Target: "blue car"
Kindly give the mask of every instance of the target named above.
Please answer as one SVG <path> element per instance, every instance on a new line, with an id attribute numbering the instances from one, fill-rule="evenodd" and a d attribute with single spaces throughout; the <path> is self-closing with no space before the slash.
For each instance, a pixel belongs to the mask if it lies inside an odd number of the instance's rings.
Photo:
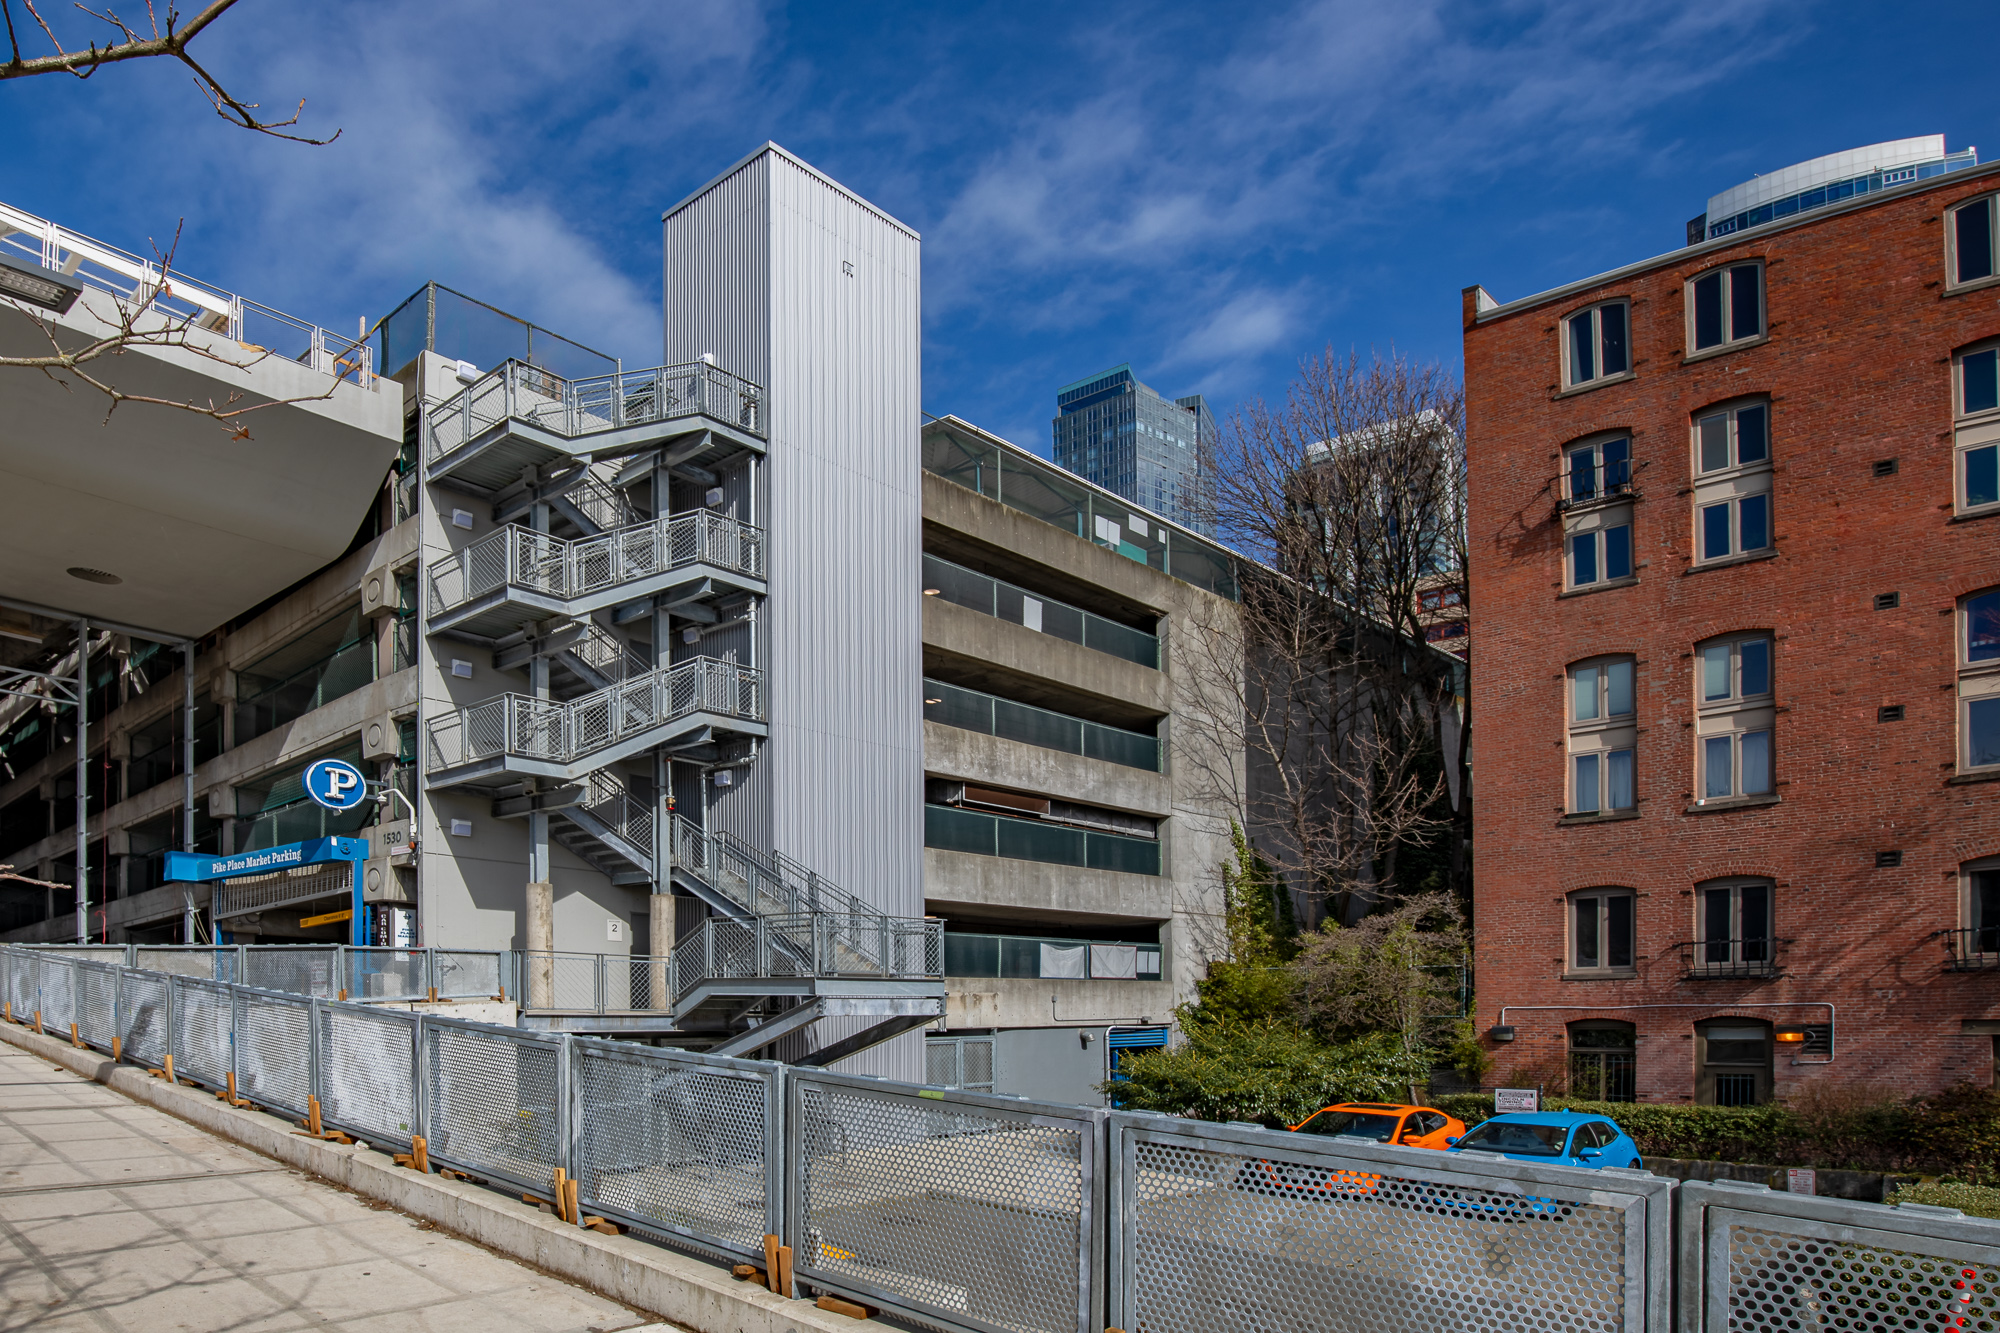
<path id="1" fill-rule="evenodd" d="M 1451 1142 L 1447 1152 L 1493 1153 L 1513 1160 L 1598 1169 L 1607 1167 L 1636 1168 L 1643 1166 L 1638 1147 L 1615 1122 L 1603 1116 L 1576 1112 L 1544 1112 L 1540 1113 L 1505 1113 L 1489 1118 Z"/>

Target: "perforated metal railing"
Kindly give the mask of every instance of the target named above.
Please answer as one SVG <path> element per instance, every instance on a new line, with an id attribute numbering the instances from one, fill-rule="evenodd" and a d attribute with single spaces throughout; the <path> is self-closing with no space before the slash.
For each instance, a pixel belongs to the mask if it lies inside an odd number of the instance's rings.
<path id="1" fill-rule="evenodd" d="M 790 1135 L 786 1194 L 798 1279 L 945 1326 L 1026 1333 L 1088 1333 L 1098 1325 L 1103 1195 L 1103 1111 L 973 1094 L 953 1093 L 797 1069 L 787 1075 Z"/>
<path id="2" fill-rule="evenodd" d="M 1895 1208 L 1779 1192 L 1743 1182 L 1690 1182 L 1680 1187 L 1678 1322 L 1680 1333 L 1794 1333 L 1801 1330 L 1910 1330 L 1925 1333 L 1983 1333 L 2000 1327 L 2000 1222 L 1963 1216 L 1955 1210 L 1904 1205 Z"/>
<path id="3" fill-rule="evenodd" d="M 1670 1312 L 1671 1182 L 1644 1173 L 1548 1167 L 1240 1127 L 1195 1124 L 1160 1115 L 1113 1114 L 1108 1142 L 1116 1193 L 1111 1198 L 1109 1324 L 1154 1333 L 1228 1333 L 1247 1328 L 1310 1328 L 1369 1333 L 1428 1333 L 1443 1328 L 1511 1333 L 1527 1328 L 1630 1333 L 1664 1329 Z"/>
<path id="4" fill-rule="evenodd" d="M 564 765 L 585 761 L 593 754 L 699 712 L 759 722 L 763 716 L 762 671 L 702 656 L 653 671 L 562 703 L 510 693 L 437 716 L 428 726 L 431 769 L 443 770 L 504 756 Z"/>
<path id="5" fill-rule="evenodd" d="M 427 458 L 433 464 L 510 418 L 569 440 L 693 416 L 703 416 L 761 439 L 766 435 L 761 386 L 706 363 L 657 367 L 568 381 L 542 368 L 510 359 L 426 414 Z"/>
<path id="6" fill-rule="evenodd" d="M 654 519 L 584 538 L 568 540 L 509 524 L 430 565 L 429 592 L 430 614 L 436 617 L 502 588 L 516 588 L 564 601 L 590 596 L 673 570 L 701 563 L 761 579 L 764 569 L 762 530 L 723 515 L 704 510 Z"/>
<path id="7" fill-rule="evenodd" d="M 240 1097 L 295 1118 L 317 1097 L 323 1121 L 381 1147 L 425 1135 L 432 1162 L 539 1195 L 559 1167 L 579 1181 L 582 1209 L 713 1257 L 760 1262 L 766 1234 L 792 1247 L 796 1279 L 934 1327 L 966 1333 L 1087 1333 L 1107 1326 L 1158 1333 L 1465 1330 L 1483 1333 L 1873 1333 L 1874 1329 L 1957 1333 L 2000 1328 L 2000 1224 L 1916 1205 L 1893 1207 L 1777 1193 L 1732 1182 L 1682 1184 L 1636 1171 L 1591 1171 L 1066 1106 L 487 1025 L 121 966 L 73 952 L 0 945 L 0 991 L 19 1023 L 40 1012 L 45 1028 L 157 1070 L 172 1056 L 177 1078 L 219 1087 L 233 1073 Z M 1679 1265 L 1670 1264 L 1677 1188 Z"/>

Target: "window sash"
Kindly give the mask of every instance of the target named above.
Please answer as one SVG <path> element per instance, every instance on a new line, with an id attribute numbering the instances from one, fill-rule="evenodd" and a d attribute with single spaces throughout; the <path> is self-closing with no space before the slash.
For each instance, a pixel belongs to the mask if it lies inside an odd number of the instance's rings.
<path id="1" fill-rule="evenodd" d="M 1762 264 L 1750 263 L 1733 265 L 1700 275 L 1692 283 L 1692 329 L 1694 348 L 1697 352 L 1761 336 L 1763 329 Z"/>
<path id="2" fill-rule="evenodd" d="M 1960 508 L 1967 510 L 2000 503 L 2000 442 L 1962 447 L 1959 451 Z"/>
<path id="3" fill-rule="evenodd" d="M 1624 301 L 1617 301 L 1594 307 L 1571 316 L 1565 321 L 1567 333 L 1568 382 L 1572 387 L 1624 374 L 1630 369 L 1628 305 Z"/>
<path id="4" fill-rule="evenodd" d="M 1994 213 L 1995 199 L 1989 196 L 1962 205 L 1953 213 L 1953 281 L 1958 285 L 1995 276 L 1996 269 Z"/>
<path id="5" fill-rule="evenodd" d="M 1631 969 L 1634 965 L 1634 896 L 1628 892 L 1583 894 L 1573 899 L 1571 970 Z"/>
<path id="6" fill-rule="evenodd" d="M 2000 408 L 2000 347 L 1991 347 L 1965 354 L 1959 359 L 1960 414 L 1968 416 Z"/>

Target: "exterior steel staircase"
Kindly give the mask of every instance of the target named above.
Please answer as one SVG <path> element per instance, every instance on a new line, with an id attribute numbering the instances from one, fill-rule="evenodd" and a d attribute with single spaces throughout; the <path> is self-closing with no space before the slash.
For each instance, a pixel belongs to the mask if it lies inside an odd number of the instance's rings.
<path id="1" fill-rule="evenodd" d="M 509 360 L 422 414 L 426 479 L 475 495 L 494 497 L 529 471 L 584 455 L 605 458 L 670 444 L 673 463 L 705 463 L 747 451 L 762 452 L 766 435 L 762 388 L 706 362 L 662 367 L 570 380 L 521 361 Z"/>
<path id="2" fill-rule="evenodd" d="M 552 615 L 584 620 L 594 613 L 654 595 L 685 590 L 691 600 L 735 593 L 764 594 L 764 538 L 760 529 L 704 510 L 654 519 L 572 540 L 509 524 L 430 565 L 427 628 L 432 633 L 456 632 L 466 637 L 496 639 Z"/>
<path id="3" fill-rule="evenodd" d="M 433 718 L 428 722 L 426 788 L 502 785 L 510 774 L 574 781 L 614 763 L 679 739 L 725 730 L 748 735 L 763 735 L 764 702 L 761 671 L 708 657 L 699 657 L 655 669 L 563 702 L 510 692 Z"/>

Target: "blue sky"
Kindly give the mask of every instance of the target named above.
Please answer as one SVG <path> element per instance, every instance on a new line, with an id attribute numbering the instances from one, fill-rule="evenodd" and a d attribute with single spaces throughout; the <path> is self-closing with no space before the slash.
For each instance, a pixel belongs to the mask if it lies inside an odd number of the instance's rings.
<path id="1" fill-rule="evenodd" d="M 1457 362 L 1459 289 L 1478 281 L 1502 301 L 1675 247 L 1709 195 L 1760 172 L 1862 143 L 1934 132 L 2000 155 L 2000 103 L 1979 67 L 2000 33 L 1994 5 L 1485 3 L 783 5 L 433 0 L 286 5 L 250 0 L 194 48 L 235 90 L 275 107 L 306 98 L 305 125 L 344 133 L 322 149 L 260 139 L 217 121 L 182 72 L 163 65 L 111 68 L 87 83 L 43 78 L 0 85 L 0 199 L 141 252 L 184 220 L 181 269 L 337 330 L 377 317 L 431 277 L 643 366 L 659 356 L 659 212 L 766 139 L 775 139 L 923 232 L 926 409 L 966 417 L 1045 453 L 1056 386 L 1125 360 L 1167 394 L 1206 392 L 1219 411 L 1282 392 L 1302 356 L 1329 345 Z"/>

